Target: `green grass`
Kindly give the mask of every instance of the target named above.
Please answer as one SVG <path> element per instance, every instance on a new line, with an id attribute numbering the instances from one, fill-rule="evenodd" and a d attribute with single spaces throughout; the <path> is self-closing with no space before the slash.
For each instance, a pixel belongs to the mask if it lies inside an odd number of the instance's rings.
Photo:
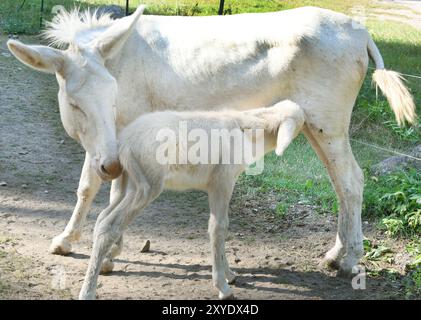
<path id="1" fill-rule="evenodd" d="M 248 195 L 252 197 L 270 192 L 274 192 L 282 195 L 281 200 L 288 206 L 294 203 L 301 202 L 301 203 L 318 205 L 322 211 L 330 210 L 336 206 L 334 193 L 332 189 L 325 169 L 304 137 L 300 135 L 288 148 L 285 152 L 282 158 L 277 157 L 273 152 L 265 157 L 264 170 L 262 174 L 254 176 L 242 174 L 236 186 L 241 189 L 241 193 Z M 280 212 L 285 211 L 285 207 L 279 206 Z"/>
<path id="2" fill-rule="evenodd" d="M 368 0 L 354 0 L 350 1 L 334 0 L 225 0 L 224 14 L 234 14 L 248 12 L 264 12 L 284 10 L 307 5 L 319 6 L 343 12 L 347 12 L 353 7 L 362 5 L 366 6 L 371 2 Z M 34 34 L 40 31 L 40 0 L 2 0 L 0 3 L 0 30 L 6 33 L 19 33 Z M 216 15 L 219 7 L 219 0 L 130 0 L 130 12 L 134 11 L 136 7 L 142 4 L 147 4 L 146 14 L 172 15 Z M 48 20 L 52 19 L 51 10 L 55 5 L 62 5 L 68 9 L 78 6 L 82 8 L 114 4 L 119 5 L 125 9 L 125 0 L 44 0 L 43 20 Z"/>

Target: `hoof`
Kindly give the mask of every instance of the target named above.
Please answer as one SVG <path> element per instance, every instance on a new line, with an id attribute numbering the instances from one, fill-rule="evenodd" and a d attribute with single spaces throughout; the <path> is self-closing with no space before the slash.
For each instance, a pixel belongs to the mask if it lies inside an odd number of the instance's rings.
<path id="1" fill-rule="evenodd" d="M 232 289 L 228 287 L 228 289 L 224 291 L 226 292 L 219 291 L 219 296 L 218 296 L 220 300 L 231 300 L 235 299 Z"/>
<path id="2" fill-rule="evenodd" d="M 320 262 L 319 267 L 322 268 L 327 268 L 333 270 L 338 270 L 340 269 L 340 265 L 335 259 L 325 258 Z"/>
<path id="3" fill-rule="evenodd" d="M 356 269 L 354 273 L 354 268 L 348 265 L 346 265 L 342 264 L 337 273 L 336 276 L 342 278 L 346 279 L 350 279 L 357 275 L 357 271 Z"/>
<path id="4" fill-rule="evenodd" d="M 219 299 L 222 300 L 235 300 L 235 297 L 233 293 L 231 292 L 230 294 L 226 295 L 225 295 L 221 293 L 219 295 Z"/>
<path id="5" fill-rule="evenodd" d="M 58 236 L 53 239 L 49 249 L 49 252 L 53 254 L 62 255 L 67 255 L 70 253 L 71 253 L 72 246 L 71 246 L 70 242 L 59 236 Z"/>
<path id="6" fill-rule="evenodd" d="M 114 267 L 114 263 L 109 259 L 105 259 L 101 267 L 101 269 L 100 274 L 104 275 L 112 272 Z"/>

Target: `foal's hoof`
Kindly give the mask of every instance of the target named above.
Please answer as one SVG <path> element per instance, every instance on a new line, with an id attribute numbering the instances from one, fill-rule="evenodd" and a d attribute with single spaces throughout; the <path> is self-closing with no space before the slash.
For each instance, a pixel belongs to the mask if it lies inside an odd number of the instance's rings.
<path id="1" fill-rule="evenodd" d="M 54 238 L 53 239 L 49 249 L 49 252 L 53 254 L 62 255 L 68 255 L 71 251 L 72 247 L 69 241 L 64 238 L 60 237 L 61 236 L 57 236 Z"/>
<path id="2" fill-rule="evenodd" d="M 101 267 L 101 269 L 100 274 L 104 275 L 112 272 L 114 267 L 114 263 L 109 259 L 105 259 Z"/>
<path id="3" fill-rule="evenodd" d="M 233 292 L 231 288 L 229 288 L 225 293 L 220 291 L 218 296 L 220 300 L 234 300 L 235 298 Z"/>
<path id="4" fill-rule="evenodd" d="M 224 295 L 220 293 L 219 295 L 219 299 L 222 300 L 235 300 L 235 297 L 233 293 L 231 293 L 228 295 Z"/>

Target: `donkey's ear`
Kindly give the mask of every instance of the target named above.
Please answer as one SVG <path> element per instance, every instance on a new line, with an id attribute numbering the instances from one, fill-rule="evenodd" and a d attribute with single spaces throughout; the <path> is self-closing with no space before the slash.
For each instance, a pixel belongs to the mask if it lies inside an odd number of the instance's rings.
<path id="1" fill-rule="evenodd" d="M 292 118 L 287 118 L 283 121 L 281 123 L 278 130 L 277 141 L 275 152 L 278 156 L 281 156 L 285 150 L 293 140 L 297 136 L 301 129 L 304 123 L 304 117 L 290 117 Z"/>
<path id="2" fill-rule="evenodd" d="M 104 60 L 111 58 L 123 47 L 126 41 L 135 27 L 138 20 L 143 13 L 146 6 L 141 4 L 133 14 L 127 17 L 118 20 L 107 30 L 98 37 L 95 44 L 100 54 Z"/>
<path id="3" fill-rule="evenodd" d="M 64 57 L 60 50 L 56 50 L 56 49 L 45 46 L 34 46 L 26 45 L 18 41 L 14 40 L 9 40 L 7 43 L 8 48 L 16 58 L 26 65 L 30 67 L 43 72 L 52 73 L 58 72 L 63 66 L 64 61 Z"/>

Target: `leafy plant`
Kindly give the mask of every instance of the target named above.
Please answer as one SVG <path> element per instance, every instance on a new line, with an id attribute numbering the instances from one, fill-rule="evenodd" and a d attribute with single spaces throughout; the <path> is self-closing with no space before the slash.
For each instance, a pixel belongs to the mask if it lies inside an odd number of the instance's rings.
<path id="1" fill-rule="evenodd" d="M 409 265 L 408 267 L 410 268 L 415 267 L 413 268 L 421 266 L 421 240 L 418 240 L 418 242 L 414 242 L 410 243 L 406 246 L 406 250 L 414 259 Z"/>
<path id="2" fill-rule="evenodd" d="M 403 279 L 402 283 L 404 287 L 406 298 L 410 298 L 408 299 L 415 298 L 419 298 L 421 295 L 421 266 L 410 271 L 407 276 Z"/>
<path id="3" fill-rule="evenodd" d="M 365 254 L 365 258 L 368 260 L 375 261 L 382 260 L 387 261 L 391 259 L 392 250 L 387 246 L 384 244 L 375 245 L 368 239 L 364 239 L 363 242 L 364 249 L 366 253 Z"/>
<path id="4" fill-rule="evenodd" d="M 392 236 L 403 235 L 421 235 L 421 174 L 414 169 L 407 171 L 399 171 L 387 176 L 382 176 L 377 179 L 369 179 L 365 193 L 365 214 L 375 215 L 381 217 L 380 227 L 386 230 L 387 234 Z"/>
<path id="5" fill-rule="evenodd" d="M 392 130 L 396 136 L 397 136 L 401 139 L 412 142 L 416 142 L 420 140 L 421 137 L 418 128 L 419 126 L 415 125 L 410 127 L 401 127 L 393 120 L 388 120 L 383 122 L 386 126 Z"/>
<path id="6" fill-rule="evenodd" d="M 283 217 L 287 213 L 289 206 L 288 204 L 281 202 L 277 204 L 275 211 L 277 216 L 279 217 Z"/>

